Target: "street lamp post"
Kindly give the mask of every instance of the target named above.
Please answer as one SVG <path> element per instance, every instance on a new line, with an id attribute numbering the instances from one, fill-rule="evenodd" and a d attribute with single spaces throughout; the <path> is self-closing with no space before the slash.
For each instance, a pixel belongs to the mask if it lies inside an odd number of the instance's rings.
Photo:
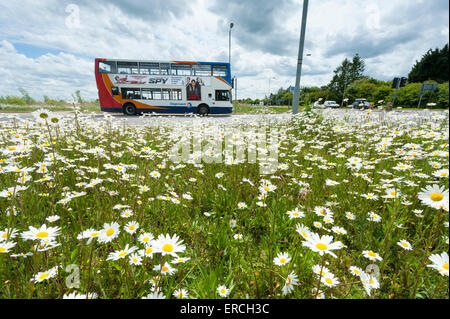
<path id="1" fill-rule="evenodd" d="M 229 57 L 230 73 L 231 71 L 231 29 L 233 28 L 234 24 L 232 21 L 229 26 Z M 235 113 L 236 111 L 236 107 L 235 98 L 237 97 L 234 97 L 233 102 L 233 106 Z M 233 81 L 236 82 L 236 79 Z M 230 76 L 231 78 L 231 73 Z"/>
<path id="2" fill-rule="evenodd" d="M 231 29 L 233 28 L 234 24 L 235 23 L 230 23 L 229 34 L 229 64 L 231 64 Z"/>

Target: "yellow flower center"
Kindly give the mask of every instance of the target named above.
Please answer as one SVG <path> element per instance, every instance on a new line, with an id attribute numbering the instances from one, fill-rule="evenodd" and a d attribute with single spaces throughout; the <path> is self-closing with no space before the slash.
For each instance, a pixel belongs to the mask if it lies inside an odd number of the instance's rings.
<path id="1" fill-rule="evenodd" d="M 375 253 L 371 251 L 370 252 L 369 250 L 368 255 L 372 257 L 376 257 L 376 253 Z"/>
<path id="2" fill-rule="evenodd" d="M 444 172 L 443 173 L 442 172 L 440 176 L 444 177 L 448 175 L 448 173 Z"/>
<path id="3" fill-rule="evenodd" d="M 354 269 L 354 271 L 353 269 L 354 273 L 359 274 L 360 273 L 358 269 Z"/>
<path id="4" fill-rule="evenodd" d="M 408 244 L 404 242 L 402 242 L 401 245 L 405 247 L 408 247 Z"/>
<path id="5" fill-rule="evenodd" d="M 92 237 L 96 237 L 101 233 L 97 232 L 94 232 L 96 233 L 92 233 L 91 236 Z"/>
<path id="6" fill-rule="evenodd" d="M 447 270 L 449 270 L 449 263 L 445 263 L 442 267 Z"/>
<path id="7" fill-rule="evenodd" d="M 326 278 L 325 281 L 329 284 L 333 283 L 331 282 L 333 281 L 329 278 Z"/>
<path id="8" fill-rule="evenodd" d="M 436 201 L 441 201 L 443 199 L 443 195 L 440 193 L 432 193 L 430 196 L 431 200 Z"/>
<path id="9" fill-rule="evenodd" d="M 297 216 L 296 217 L 300 215 L 296 212 L 295 213 L 294 211 L 293 216 Z"/>
<path id="10" fill-rule="evenodd" d="M 280 261 L 280 263 L 285 263 L 286 261 L 286 259 L 285 258 L 281 258 Z"/>
<path id="11" fill-rule="evenodd" d="M 166 252 L 172 252 L 174 248 L 173 245 L 169 244 L 165 244 L 162 248 L 163 251 Z"/>
<path id="12" fill-rule="evenodd" d="M 133 226 L 132 224 L 129 228 L 130 230 L 134 230 L 135 228 L 134 224 Z"/>
<path id="13" fill-rule="evenodd" d="M 318 249 L 323 251 L 328 249 L 327 245 L 326 245 L 322 243 L 317 243 L 315 247 Z"/>
<path id="14" fill-rule="evenodd" d="M 49 277 L 49 274 L 47 273 L 40 275 L 39 278 L 41 280 L 45 279 Z"/>
<path id="15" fill-rule="evenodd" d="M 301 232 L 302 236 L 305 238 L 309 237 L 308 236 L 305 232 Z"/>
<path id="16" fill-rule="evenodd" d="M 288 277 L 287 280 L 286 284 L 285 282 L 286 286 L 289 286 L 291 283 L 291 277 Z"/>
<path id="17" fill-rule="evenodd" d="M 152 247 L 148 247 L 145 251 L 146 254 L 148 254 L 152 252 L 153 251 Z"/>
<path id="18" fill-rule="evenodd" d="M 162 270 L 166 272 L 167 271 L 170 269 L 166 266 L 164 266 L 163 265 Z"/>
<path id="19" fill-rule="evenodd" d="M 106 231 L 106 235 L 109 236 L 113 235 L 115 231 L 113 228 L 111 228 Z"/>
<path id="20" fill-rule="evenodd" d="M 150 240 L 148 239 L 150 238 L 147 237 L 143 238 L 144 243 L 145 242 L 148 242 Z"/>
<path id="21" fill-rule="evenodd" d="M 44 238 L 48 237 L 49 234 L 46 232 L 40 232 L 36 234 L 36 237 L 40 238 Z"/>
<path id="22" fill-rule="evenodd" d="M 2 248 L 4 247 L 0 248 L 0 253 L 2 253 L 6 251 L 6 248 Z"/>
<path id="23" fill-rule="evenodd" d="M 7 238 L 8 234 L 8 233 L 5 232 L 2 236 L 2 238 Z"/>
<path id="24" fill-rule="evenodd" d="M 127 253 L 125 250 L 124 252 L 120 253 L 119 256 L 120 257 L 124 257 Z"/>

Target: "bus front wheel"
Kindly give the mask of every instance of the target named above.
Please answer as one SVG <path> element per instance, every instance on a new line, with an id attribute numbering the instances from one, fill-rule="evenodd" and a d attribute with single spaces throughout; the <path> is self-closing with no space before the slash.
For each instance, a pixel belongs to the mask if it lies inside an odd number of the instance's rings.
<path id="1" fill-rule="evenodd" d="M 123 107 L 124 113 L 126 115 L 130 115 L 128 116 L 135 115 L 136 115 L 136 108 L 134 104 L 130 103 L 126 103 Z"/>
<path id="2" fill-rule="evenodd" d="M 206 105 L 200 105 L 197 110 L 198 114 L 202 116 L 208 115 L 209 113 L 209 107 Z"/>

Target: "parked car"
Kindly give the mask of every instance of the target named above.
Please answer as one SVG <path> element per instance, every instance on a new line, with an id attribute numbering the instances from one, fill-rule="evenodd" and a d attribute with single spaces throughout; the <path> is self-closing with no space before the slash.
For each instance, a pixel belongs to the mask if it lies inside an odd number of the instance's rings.
<path id="1" fill-rule="evenodd" d="M 369 101 L 368 103 L 366 99 L 360 98 L 362 99 L 355 99 L 355 100 L 352 105 L 353 108 L 358 109 L 368 109 L 370 106 Z"/>
<path id="2" fill-rule="evenodd" d="M 339 108 L 339 104 L 338 104 L 334 101 L 325 101 L 324 103 L 324 107 Z"/>
<path id="3" fill-rule="evenodd" d="M 324 108 L 324 104 L 320 104 L 317 100 L 312 106 L 314 107 L 312 108 Z"/>

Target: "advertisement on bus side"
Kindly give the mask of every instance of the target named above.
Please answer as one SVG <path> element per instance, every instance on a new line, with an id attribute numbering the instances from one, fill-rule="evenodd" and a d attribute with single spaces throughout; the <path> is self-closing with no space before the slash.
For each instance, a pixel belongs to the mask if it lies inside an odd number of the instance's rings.
<path id="1" fill-rule="evenodd" d="M 113 84 L 147 84 L 170 85 L 184 85 L 186 86 L 191 85 L 210 86 L 210 77 L 194 76 L 186 76 L 164 75 L 146 75 L 118 74 L 111 75 Z"/>

